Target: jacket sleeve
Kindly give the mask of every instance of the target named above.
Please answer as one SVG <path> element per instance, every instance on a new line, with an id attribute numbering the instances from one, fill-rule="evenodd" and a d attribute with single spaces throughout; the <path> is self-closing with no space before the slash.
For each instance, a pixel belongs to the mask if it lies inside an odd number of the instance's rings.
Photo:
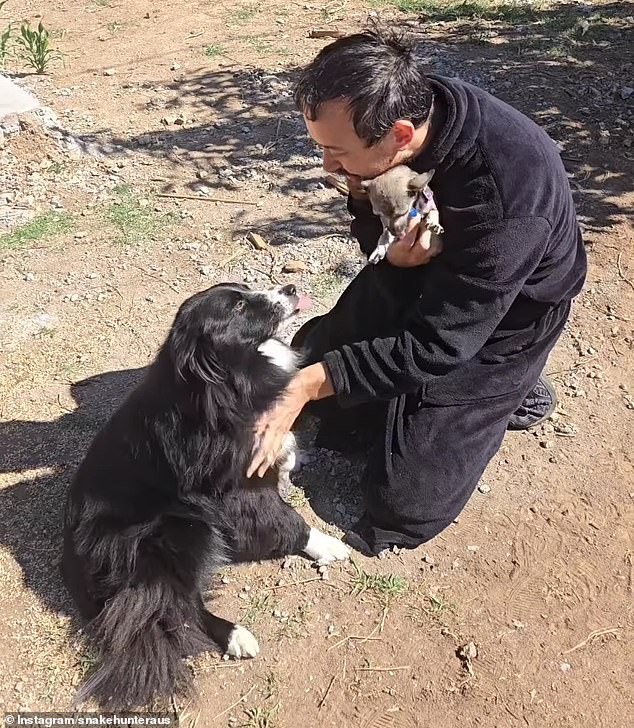
<path id="1" fill-rule="evenodd" d="M 506 314 L 528 278 L 538 266 L 548 243 L 550 232 L 549 222 L 542 218 L 515 218 L 500 221 L 488 229 L 481 227 L 464 231 L 464 244 L 442 253 L 433 263 L 435 269 L 402 330 L 395 336 L 358 342 L 327 353 L 324 358 L 332 379 L 335 391 L 342 406 L 351 406 L 373 400 L 389 400 L 399 395 L 415 391 L 432 378 L 442 376 L 471 359 L 479 352 Z"/>

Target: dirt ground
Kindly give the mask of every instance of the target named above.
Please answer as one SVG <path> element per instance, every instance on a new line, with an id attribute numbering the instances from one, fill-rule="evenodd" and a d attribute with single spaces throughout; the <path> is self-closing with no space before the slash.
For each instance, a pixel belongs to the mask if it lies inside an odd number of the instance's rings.
<path id="1" fill-rule="evenodd" d="M 548 726 L 623 727 L 634 724 L 633 611 L 634 511 L 634 254 L 633 249 L 634 143 L 634 2 L 549 3 L 359 2 L 277 2 L 51 0 L 43 18 L 66 62 L 53 64 L 48 75 L 17 74 L 52 112 L 23 118 L 21 133 L 0 137 L 0 700 L 6 710 L 65 710 L 90 660 L 71 628 L 72 609 L 57 572 L 64 490 L 92 436 L 156 351 L 178 305 L 189 294 L 218 281 L 293 282 L 314 297 L 316 314 L 326 309 L 362 264 L 351 240 L 343 198 L 325 183 L 318 156 L 290 99 L 294 73 L 329 40 L 308 38 L 311 28 L 355 30 L 376 18 L 415 32 L 431 69 L 478 83 L 542 122 L 561 149 L 576 197 L 590 261 L 589 280 L 548 367 L 560 393 L 557 414 L 535 433 L 510 433 L 464 513 L 446 533 L 417 550 L 330 568 L 326 580 L 303 558 L 226 569 L 219 580 L 215 612 L 250 625 L 263 647 L 258 660 L 233 664 L 212 653 L 194 663 L 199 698 L 176 707 L 184 726 L 415 728 Z M 295 480 L 294 502 L 309 521 L 339 535 L 357 516 L 361 499 L 354 486 L 362 464 L 324 451 L 308 450 Z M 36 19 L 44 4 L 11 0 L 0 12 L 0 33 L 7 20 Z M 257 252 L 245 237 L 254 230 L 272 243 L 269 249 Z M 186 195 L 202 199 L 174 199 L 160 194 Z"/>

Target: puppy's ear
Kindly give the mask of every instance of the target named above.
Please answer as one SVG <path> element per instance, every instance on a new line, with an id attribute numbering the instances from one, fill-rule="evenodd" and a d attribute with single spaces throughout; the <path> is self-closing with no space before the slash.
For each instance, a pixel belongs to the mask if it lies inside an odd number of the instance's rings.
<path id="1" fill-rule="evenodd" d="M 410 190 L 414 190 L 418 191 L 424 189 L 428 185 L 432 178 L 436 170 L 431 170 L 418 174 L 410 179 L 408 183 L 408 187 Z"/>
<path id="2" fill-rule="evenodd" d="M 369 179 L 365 180 L 361 180 L 360 185 L 363 190 L 367 191 L 370 187 L 373 181 L 372 179 Z"/>

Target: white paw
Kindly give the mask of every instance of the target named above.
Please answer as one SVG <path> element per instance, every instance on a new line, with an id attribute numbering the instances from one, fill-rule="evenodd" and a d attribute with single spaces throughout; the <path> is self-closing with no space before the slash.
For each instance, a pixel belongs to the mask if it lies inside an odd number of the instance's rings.
<path id="1" fill-rule="evenodd" d="M 237 659 L 246 658 L 253 658 L 257 656 L 260 650 L 258 642 L 252 633 L 247 629 L 240 625 L 236 625 L 230 635 L 228 644 L 225 656 L 233 657 Z"/>
<path id="2" fill-rule="evenodd" d="M 351 551 L 348 546 L 341 541 L 328 535 L 323 533 L 317 529 L 311 528 L 308 542 L 304 550 L 307 555 L 316 561 L 318 565 L 326 565 L 339 560 L 346 560 L 350 557 Z"/>
<path id="3" fill-rule="evenodd" d="M 369 262 L 372 264 L 376 264 L 385 258 L 387 250 L 387 246 L 382 245 L 378 245 L 369 257 Z"/>

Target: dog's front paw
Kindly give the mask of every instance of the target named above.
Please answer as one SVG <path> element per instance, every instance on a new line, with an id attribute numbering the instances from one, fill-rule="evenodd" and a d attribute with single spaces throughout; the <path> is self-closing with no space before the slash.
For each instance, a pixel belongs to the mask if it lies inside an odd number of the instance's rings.
<path id="1" fill-rule="evenodd" d="M 240 625 L 236 625 L 230 634 L 225 657 L 232 657 L 237 659 L 252 658 L 256 657 L 259 653 L 260 649 L 257 641 L 253 634 L 247 629 Z"/>
<path id="2" fill-rule="evenodd" d="M 372 264 L 377 264 L 385 258 L 387 250 L 387 246 L 383 245 L 378 245 L 369 257 L 369 262 Z"/>
<path id="3" fill-rule="evenodd" d="M 317 529 L 311 528 L 308 542 L 304 550 L 307 555 L 316 561 L 318 565 L 325 565 L 340 560 L 347 560 L 350 556 L 352 550 L 340 540 L 323 533 Z"/>
<path id="4" fill-rule="evenodd" d="M 442 235 L 444 232 L 444 228 L 438 223 L 431 223 L 427 225 L 427 229 L 429 230 L 436 235 Z"/>

